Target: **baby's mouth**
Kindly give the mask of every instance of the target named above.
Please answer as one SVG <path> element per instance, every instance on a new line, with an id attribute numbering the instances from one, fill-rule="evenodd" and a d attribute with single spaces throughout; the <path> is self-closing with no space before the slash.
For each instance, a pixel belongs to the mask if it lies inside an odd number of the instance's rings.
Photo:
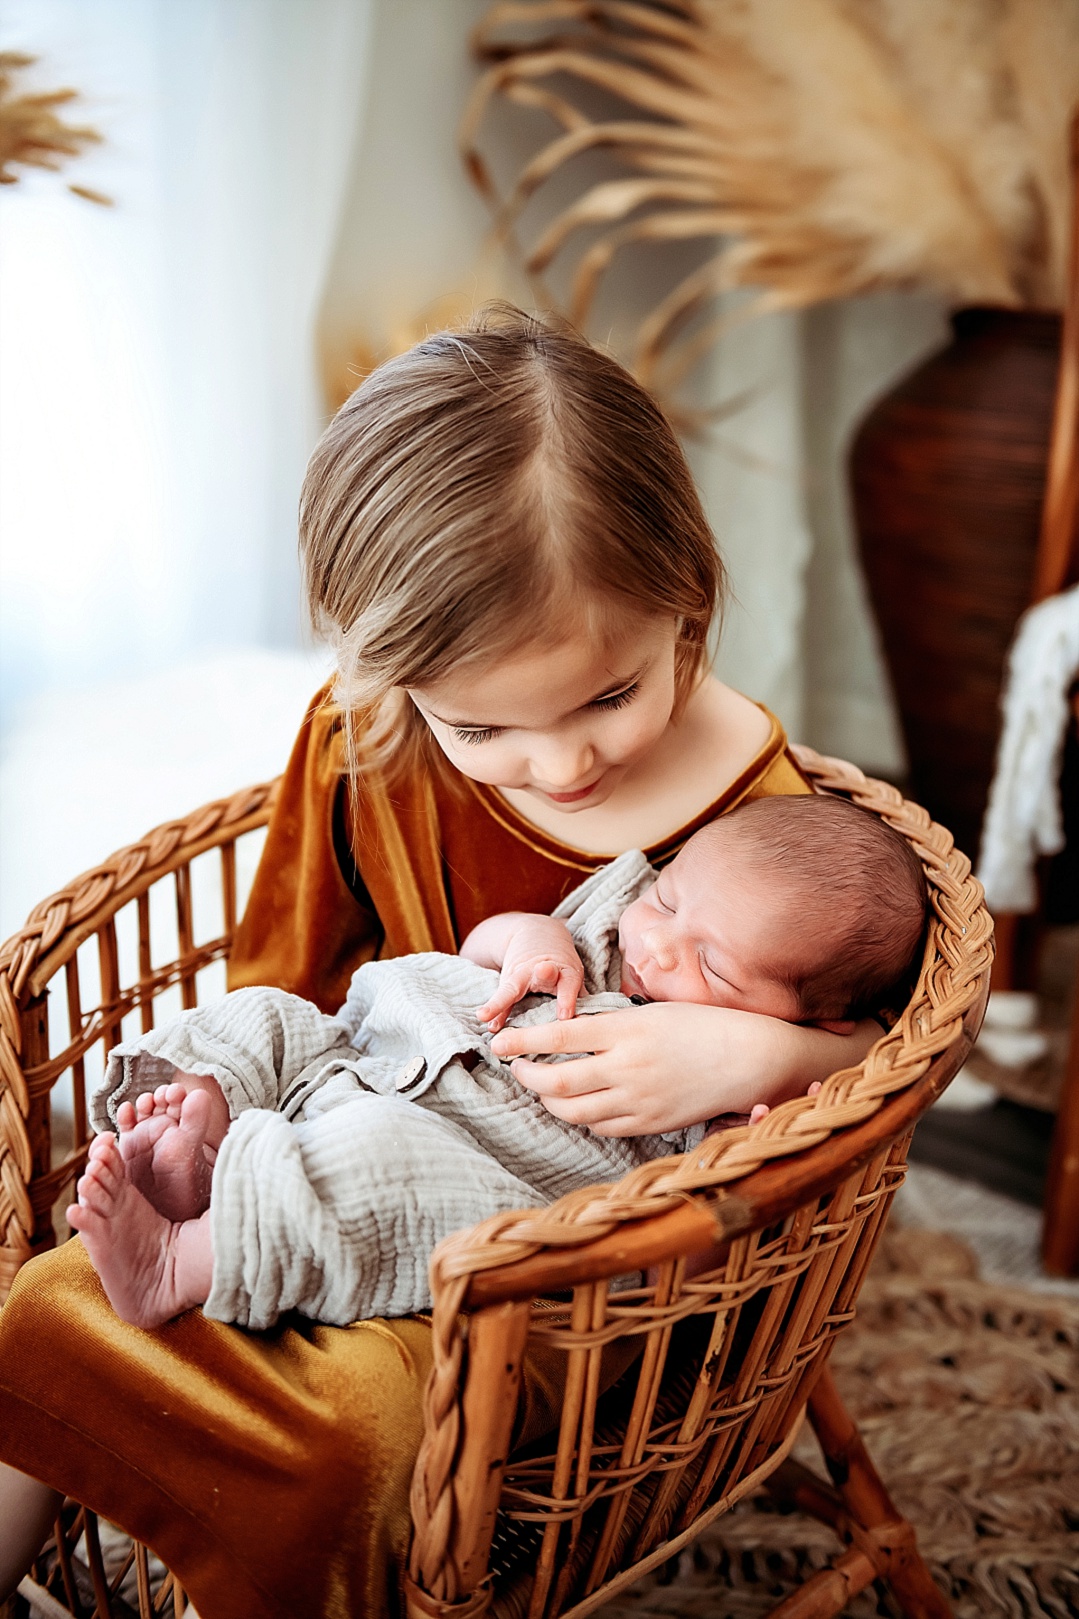
<path id="1" fill-rule="evenodd" d="M 622 966 L 621 991 L 624 995 L 642 997 L 646 1000 L 650 999 L 644 985 L 625 958 L 623 958 Z"/>

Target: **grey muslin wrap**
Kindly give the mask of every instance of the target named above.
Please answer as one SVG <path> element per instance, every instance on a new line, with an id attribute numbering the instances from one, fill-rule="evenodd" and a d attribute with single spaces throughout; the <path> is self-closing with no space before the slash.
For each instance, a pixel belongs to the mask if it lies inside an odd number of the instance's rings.
<path id="1" fill-rule="evenodd" d="M 703 1124 L 662 1136 L 604 1138 L 555 1118 L 491 1051 L 487 1032 L 474 1015 L 498 985 L 498 974 L 455 956 L 431 953 L 366 964 L 355 973 L 344 1006 L 331 1018 L 306 1001 L 272 988 L 246 988 L 115 1048 L 91 1105 L 95 1128 L 113 1128 L 117 1105 L 182 1073 L 213 1076 L 223 1089 L 233 1120 L 214 1166 L 211 1201 L 213 1279 L 206 1315 L 263 1330 L 289 1309 L 331 1325 L 430 1308 L 428 1260 L 439 1239 L 497 1212 L 550 1203 L 573 1188 L 616 1178 L 643 1161 L 686 1150 L 703 1137 Z M 629 1007 L 619 991 L 618 918 L 655 877 L 642 854 L 632 850 L 590 877 L 553 913 L 567 922 L 586 968 L 579 1014 Z M 552 997 L 531 995 L 519 1004 L 509 1022 L 517 1026 L 549 1022 L 555 1009 Z"/>

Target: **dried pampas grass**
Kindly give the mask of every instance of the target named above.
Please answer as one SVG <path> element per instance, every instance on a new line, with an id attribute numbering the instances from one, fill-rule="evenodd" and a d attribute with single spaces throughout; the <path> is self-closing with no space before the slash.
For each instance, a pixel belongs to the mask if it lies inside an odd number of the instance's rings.
<path id="1" fill-rule="evenodd" d="M 22 71 L 34 64 L 36 58 L 13 52 L 0 52 L 0 184 L 15 184 L 20 177 L 17 169 L 31 167 L 58 170 L 66 160 L 79 156 L 86 146 L 100 141 L 102 137 L 93 128 L 66 124 L 56 110 L 78 98 L 78 92 L 69 88 L 49 92 L 17 93 L 17 78 Z M 108 205 L 110 199 L 86 187 L 72 183 L 68 189 L 90 201 Z"/>
<path id="2" fill-rule="evenodd" d="M 486 258 L 477 267 L 468 285 L 458 285 L 411 314 L 388 318 L 376 334 L 370 327 L 356 327 L 321 338 L 318 352 L 319 368 L 324 397 L 331 411 L 336 411 L 371 372 L 387 360 L 403 353 L 434 332 L 465 327 L 478 306 L 507 295 L 496 265 Z"/>
<path id="3" fill-rule="evenodd" d="M 556 260 L 571 267 L 567 314 L 585 326 L 601 282 L 617 255 L 642 243 L 699 239 L 719 246 L 662 296 L 638 329 L 634 367 L 646 384 L 669 396 L 730 317 L 716 311 L 716 297 L 734 287 L 756 287 L 753 311 L 801 306 L 882 288 L 930 287 L 956 304 L 1055 307 L 1063 303 L 1069 218 L 1068 124 L 1079 101 L 1079 0 L 666 0 L 505 0 L 492 8 L 475 33 L 475 51 L 488 66 L 462 122 L 462 143 L 468 171 L 495 208 L 498 234 L 514 243 L 529 201 L 585 154 L 606 151 L 618 158 L 622 174 L 589 183 L 518 251 L 542 301 L 554 302 L 543 278 Z M 558 128 L 501 194 L 480 144 L 494 101 L 545 112 Z"/>

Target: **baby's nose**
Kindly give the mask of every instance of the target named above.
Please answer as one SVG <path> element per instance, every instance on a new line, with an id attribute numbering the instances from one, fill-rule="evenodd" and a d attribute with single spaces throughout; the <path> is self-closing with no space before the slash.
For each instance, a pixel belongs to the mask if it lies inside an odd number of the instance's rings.
<path id="1" fill-rule="evenodd" d="M 644 931 L 643 940 L 645 946 L 657 967 L 664 971 L 672 971 L 677 963 L 677 952 L 676 943 L 669 928 L 662 924 L 656 924 Z"/>

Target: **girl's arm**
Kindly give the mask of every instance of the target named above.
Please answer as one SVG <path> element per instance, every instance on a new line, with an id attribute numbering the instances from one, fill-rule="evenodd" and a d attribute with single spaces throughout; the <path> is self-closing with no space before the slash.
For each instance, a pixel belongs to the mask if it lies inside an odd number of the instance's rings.
<path id="1" fill-rule="evenodd" d="M 837 1070 L 860 1062 L 882 1032 L 878 1023 L 866 1019 L 846 1035 L 733 1009 L 675 1003 L 654 1003 L 642 1007 L 527 1028 L 503 1030 L 491 1044 L 499 1057 L 520 1059 L 511 1064 L 516 1079 L 537 1093 L 554 1115 L 603 1135 L 622 1136 L 667 1132 L 729 1112 L 749 1114 L 758 1102 L 772 1106 L 799 1094 Z M 550 1065 L 525 1060 L 541 1053 L 590 1053 L 571 1063 Z"/>

